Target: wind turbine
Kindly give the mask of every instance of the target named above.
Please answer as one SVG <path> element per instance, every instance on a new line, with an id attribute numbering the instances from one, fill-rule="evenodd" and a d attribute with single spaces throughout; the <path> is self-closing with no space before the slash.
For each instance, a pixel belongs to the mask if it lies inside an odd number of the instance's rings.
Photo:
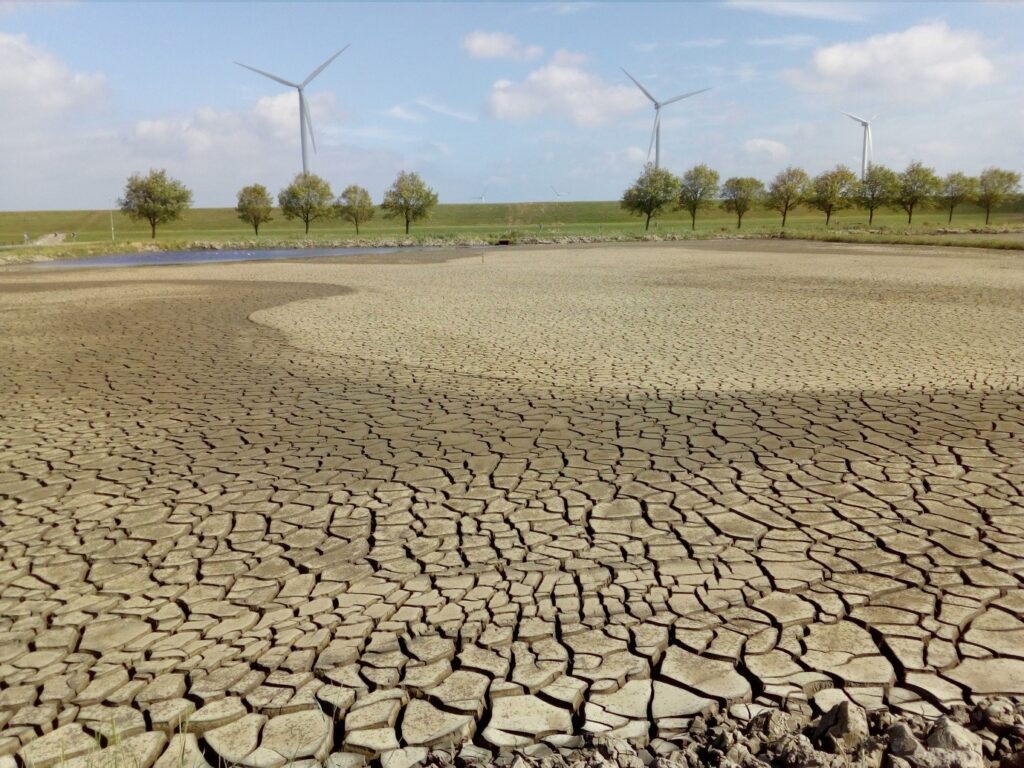
<path id="1" fill-rule="evenodd" d="M 313 130 L 311 117 L 304 91 L 309 84 L 331 63 L 350 46 L 346 45 L 316 68 L 301 84 L 295 83 L 248 65 L 235 61 L 237 65 L 255 72 L 277 82 L 287 86 L 296 88 L 299 94 L 300 132 L 303 174 L 308 173 L 307 145 L 307 133 L 316 153 L 316 145 Z"/>
<path id="2" fill-rule="evenodd" d="M 560 198 L 564 196 L 564 194 L 560 192 L 553 186 L 551 188 L 556 197 L 556 198 Z"/>
<path id="3" fill-rule="evenodd" d="M 873 159 L 873 150 L 871 128 L 871 124 L 879 114 L 873 116 L 868 120 L 846 112 L 841 113 L 862 124 L 863 130 L 862 167 L 861 179 L 863 181 Z"/>
<path id="4" fill-rule="evenodd" d="M 635 78 L 623 68 L 621 69 L 647 97 L 653 103 L 655 111 L 655 119 L 650 143 L 647 155 L 649 161 L 652 145 L 655 150 L 655 168 L 659 168 L 660 162 L 660 111 L 662 107 L 704 92 L 711 89 L 706 88 L 686 93 L 664 101 L 660 102 Z"/>
<path id="5" fill-rule="evenodd" d="M 476 196 L 471 199 L 476 200 L 482 203 L 486 203 L 485 194 L 486 194 L 486 190 L 484 189 L 479 196 Z"/>

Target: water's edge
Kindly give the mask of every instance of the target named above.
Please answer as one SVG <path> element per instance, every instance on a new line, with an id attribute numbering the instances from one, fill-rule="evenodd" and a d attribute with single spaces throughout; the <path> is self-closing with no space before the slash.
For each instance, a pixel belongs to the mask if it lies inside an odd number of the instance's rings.
<path id="1" fill-rule="evenodd" d="M 403 251 L 437 251 L 438 247 L 425 246 L 420 248 L 370 247 L 260 249 L 156 251 L 112 254 L 90 257 L 49 260 L 13 265 L 26 268 L 41 269 L 71 269 L 95 267 L 116 267 L 170 265 L 249 261 L 312 259 L 316 258 L 387 254 Z"/>

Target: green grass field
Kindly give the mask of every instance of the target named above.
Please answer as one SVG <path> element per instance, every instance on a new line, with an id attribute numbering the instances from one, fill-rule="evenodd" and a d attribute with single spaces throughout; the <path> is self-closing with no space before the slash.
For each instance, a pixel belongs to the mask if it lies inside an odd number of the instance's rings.
<path id="1" fill-rule="evenodd" d="M 413 223 L 411 234 L 415 239 L 492 241 L 510 234 L 516 239 L 539 237 L 637 237 L 643 234 L 643 219 L 627 215 L 616 201 L 599 202 L 552 202 L 509 204 L 496 203 L 438 205 L 428 221 Z M 126 243 L 150 241 L 148 224 L 133 222 L 118 212 L 113 213 L 114 237 L 111 241 L 111 211 L 0 212 L 0 245 L 21 246 L 26 232 L 32 240 L 55 232 L 69 236 L 61 248 L 62 253 L 96 253 L 109 243 L 112 250 L 124 250 Z M 790 215 L 786 230 L 788 236 L 826 239 L 861 232 L 867 242 L 879 237 L 944 237 L 937 230 L 948 229 L 946 212 L 934 209 L 918 211 L 910 228 L 902 211 L 877 211 L 869 233 L 866 212 L 856 210 L 840 211 L 826 230 L 822 213 L 800 208 Z M 253 230 L 238 219 L 233 209 L 190 209 L 179 222 L 158 227 L 157 244 L 166 247 L 184 246 L 193 241 L 225 244 L 242 240 L 250 248 L 254 239 Z M 356 238 L 355 228 L 339 220 L 314 222 L 307 238 L 299 221 L 288 221 L 279 214 L 261 229 L 259 240 L 276 245 L 316 242 L 335 242 Z M 736 217 L 714 207 L 698 216 L 697 237 L 736 232 Z M 746 214 L 741 232 L 750 235 L 778 235 L 781 230 L 779 214 L 761 209 Z M 378 210 L 377 217 L 361 228 L 360 241 L 405 239 L 401 222 L 382 218 Z M 652 222 L 651 235 L 690 235 L 690 219 L 685 212 L 671 212 Z M 992 215 L 992 227 L 1024 228 L 1024 202 L 1017 201 Z M 984 215 L 973 206 L 963 206 L 953 218 L 952 229 L 971 229 L 984 227 Z M 74 242 L 70 242 L 70 233 L 77 233 Z"/>

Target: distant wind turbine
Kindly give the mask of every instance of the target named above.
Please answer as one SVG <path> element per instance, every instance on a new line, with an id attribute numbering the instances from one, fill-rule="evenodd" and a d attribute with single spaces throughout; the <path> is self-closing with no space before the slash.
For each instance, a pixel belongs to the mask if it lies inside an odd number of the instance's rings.
<path id="1" fill-rule="evenodd" d="M 655 168 L 659 168 L 660 162 L 660 111 L 662 107 L 710 90 L 710 87 L 686 93 L 664 101 L 660 102 L 635 78 L 623 68 L 622 70 L 654 105 L 655 113 L 655 119 L 650 143 L 647 156 L 649 162 L 652 146 L 655 152 Z"/>
<path id="2" fill-rule="evenodd" d="M 484 188 L 479 196 L 476 196 L 471 199 L 476 200 L 481 203 L 485 203 L 486 201 L 485 197 L 486 191 Z"/>
<path id="3" fill-rule="evenodd" d="M 301 84 L 294 83 L 277 76 L 248 65 L 235 61 L 237 65 L 250 70 L 282 84 L 297 89 L 299 95 L 300 133 L 303 175 L 308 173 L 307 142 L 307 132 L 315 153 L 316 147 L 310 112 L 305 97 L 304 89 L 331 63 L 350 46 L 346 45 L 316 68 Z"/>
<path id="4" fill-rule="evenodd" d="M 869 168 L 873 160 L 873 149 L 871 127 L 872 122 L 878 117 L 878 113 L 869 119 L 865 119 L 846 112 L 841 113 L 862 124 L 863 130 L 862 164 L 861 179 L 863 181 Z"/>
<path id="5" fill-rule="evenodd" d="M 560 198 L 564 196 L 563 193 L 559 192 L 553 185 L 551 188 L 556 197 L 556 198 Z"/>

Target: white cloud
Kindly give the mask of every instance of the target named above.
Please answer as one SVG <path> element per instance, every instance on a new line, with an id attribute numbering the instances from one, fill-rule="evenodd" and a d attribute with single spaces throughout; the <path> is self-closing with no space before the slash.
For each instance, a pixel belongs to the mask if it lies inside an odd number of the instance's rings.
<path id="1" fill-rule="evenodd" d="M 77 3 L 73 0 L 47 0 L 47 2 L 43 2 L 27 0 L 0 0 L 0 16 L 9 15 L 16 13 L 23 10 L 38 10 L 44 8 L 51 9 L 57 7 L 72 5 Z"/>
<path id="2" fill-rule="evenodd" d="M 419 97 L 412 102 L 417 108 L 445 117 L 465 122 L 478 122 L 478 116 L 457 110 L 449 107 L 428 97 Z M 390 116 L 407 122 L 422 123 L 427 119 L 425 115 L 402 104 L 398 104 L 387 110 L 386 114 Z"/>
<path id="3" fill-rule="evenodd" d="M 107 96 L 106 81 L 102 74 L 74 72 L 64 63 L 46 51 L 29 43 L 26 37 L 0 32 L 0 118 L 23 124 L 36 120 L 50 119 L 56 113 L 72 108 L 92 103 Z"/>
<path id="4" fill-rule="evenodd" d="M 299 112 L 298 93 L 294 90 L 289 90 L 273 96 L 263 97 L 258 100 L 253 109 L 253 116 L 257 124 L 276 139 L 299 143 Z M 307 102 L 312 120 L 314 135 L 319 139 L 319 126 L 334 113 L 335 95 L 329 91 L 320 91 L 314 94 L 307 95 Z"/>
<path id="5" fill-rule="evenodd" d="M 533 60 L 543 55 L 543 48 L 538 45 L 524 45 L 513 35 L 497 32 L 489 32 L 477 30 L 472 32 L 463 39 L 462 44 L 463 49 L 473 58 L 484 59 L 496 59 Z"/>
<path id="6" fill-rule="evenodd" d="M 24 37 L 0 33 L 0 147 L 0 210 L 32 210 L 110 207 L 130 173 L 161 167 L 196 191 L 196 206 L 229 204 L 239 187 L 257 180 L 275 190 L 289 181 L 300 168 L 297 94 L 291 90 L 261 99 L 240 110 L 208 105 L 175 113 L 148 113 L 141 119 L 128 120 L 119 116 L 118 104 L 112 104 L 103 75 L 79 72 Z M 320 90 L 309 98 L 319 152 L 309 154 L 311 169 L 338 184 L 356 181 L 375 192 L 384 190 L 398 171 L 423 154 L 428 159 L 417 161 L 439 185 L 446 175 L 415 142 L 421 139 L 392 133 L 374 135 L 374 126 L 344 123 L 332 93 Z"/>
<path id="7" fill-rule="evenodd" d="M 723 38 L 696 38 L 679 42 L 677 45 L 682 48 L 699 48 L 704 49 L 717 48 L 725 44 L 726 40 Z"/>
<path id="8" fill-rule="evenodd" d="M 792 34 L 773 37 L 754 38 L 750 42 L 751 45 L 762 47 L 776 47 L 788 50 L 797 50 L 812 47 L 817 43 L 817 39 L 814 35 L 804 34 Z"/>
<path id="9" fill-rule="evenodd" d="M 624 150 L 624 156 L 627 162 L 634 164 L 642 164 L 646 162 L 649 156 L 647 151 L 640 147 L 633 145 L 631 145 Z"/>
<path id="10" fill-rule="evenodd" d="M 118 149 L 112 153 L 117 174 L 152 167 L 166 167 L 171 174 L 183 179 L 195 190 L 197 205 L 222 204 L 243 184 L 258 180 L 274 189 L 286 183 L 300 168 L 297 94 L 287 92 L 258 100 L 247 109 L 236 110 L 201 107 L 182 115 L 163 115 L 140 120 L 115 139 Z M 415 139 L 371 126 L 341 124 L 333 93 L 322 91 L 309 97 L 317 148 L 309 147 L 310 169 L 337 184 L 355 179 L 368 188 L 378 187 L 401 166 Z"/>
<path id="11" fill-rule="evenodd" d="M 255 110 L 249 115 L 229 110 L 220 110 L 210 107 L 201 107 L 187 116 L 166 116 L 139 120 L 132 127 L 126 141 L 142 153 L 161 158 L 181 158 L 216 154 L 230 156 L 256 149 L 265 140 L 280 142 L 282 138 L 291 138 L 276 135 L 278 127 L 267 123 L 268 131 L 259 131 L 259 113 Z M 292 133 L 296 133 L 297 116 L 293 115 Z M 296 135 L 294 143 L 299 142 Z"/>
<path id="12" fill-rule="evenodd" d="M 347 126 L 341 131 L 332 130 L 330 135 L 348 140 L 358 139 L 381 145 L 392 145 L 399 144 L 408 145 L 421 140 L 418 136 L 403 133 L 390 128 L 370 125 Z"/>
<path id="13" fill-rule="evenodd" d="M 818 2 L 810 0 L 726 0 L 726 5 L 740 10 L 751 10 L 775 16 L 797 17 L 844 22 L 864 22 L 869 14 L 863 3 L 847 2 Z"/>
<path id="14" fill-rule="evenodd" d="M 879 34 L 857 42 L 835 44 L 815 51 L 809 70 L 787 72 L 786 76 L 794 85 L 808 91 L 829 92 L 854 92 L 874 89 L 878 94 L 878 98 L 900 96 L 918 98 L 939 96 L 957 89 L 967 89 L 987 84 L 994 80 L 996 68 L 984 52 L 984 44 L 979 35 L 970 32 L 951 30 L 943 21 L 914 26 L 902 32 Z"/>
<path id="15" fill-rule="evenodd" d="M 569 2 L 553 2 L 543 3 L 532 6 L 529 10 L 531 13 L 544 12 L 554 13 L 558 15 L 571 15 L 595 7 L 599 4 L 595 2 L 587 2 L 583 0 L 573 0 Z"/>
<path id="16" fill-rule="evenodd" d="M 557 49 L 552 56 L 551 62 L 558 65 L 567 66 L 581 66 L 588 63 L 590 57 L 586 54 L 582 53 L 574 52 L 564 49 Z"/>
<path id="17" fill-rule="evenodd" d="M 577 125 L 590 126 L 601 124 L 636 111 L 647 103 L 644 97 L 634 86 L 612 84 L 581 67 L 587 57 L 559 50 L 548 63 L 532 71 L 521 81 L 499 80 L 492 85 L 488 106 L 491 115 L 502 120 L 514 120 L 546 115 L 560 116 Z"/>
<path id="18" fill-rule="evenodd" d="M 757 156 L 775 161 L 779 161 L 784 159 L 789 156 L 790 151 L 786 145 L 778 141 L 761 138 L 754 138 L 744 142 L 743 147 L 744 151 L 751 155 Z"/>
<path id="19" fill-rule="evenodd" d="M 454 109 L 426 97 L 422 97 L 415 100 L 416 105 L 440 115 L 465 122 L 478 122 L 477 116 Z"/>
<path id="20" fill-rule="evenodd" d="M 422 123 L 425 118 L 420 114 L 412 111 L 401 105 L 395 105 L 386 111 L 386 114 L 397 119 L 409 122 Z"/>

